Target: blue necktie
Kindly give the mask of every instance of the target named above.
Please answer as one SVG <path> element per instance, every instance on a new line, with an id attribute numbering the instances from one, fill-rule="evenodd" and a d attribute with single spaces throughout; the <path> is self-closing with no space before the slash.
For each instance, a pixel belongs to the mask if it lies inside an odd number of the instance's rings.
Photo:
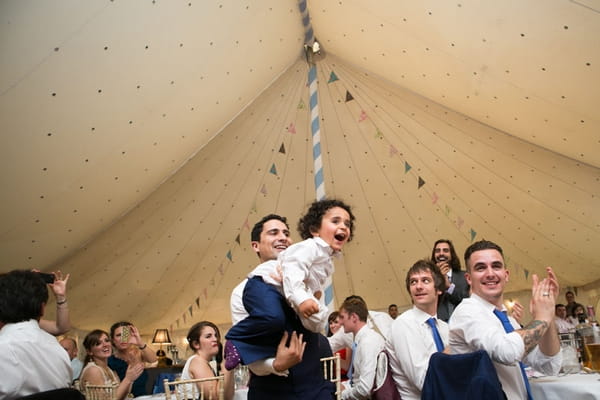
<path id="1" fill-rule="evenodd" d="M 514 328 L 510 322 L 507 316 L 505 311 L 500 311 L 494 308 L 494 313 L 502 323 L 503 326 L 506 333 L 514 332 Z M 527 396 L 528 400 L 533 400 L 531 393 L 529 382 L 525 372 L 524 364 L 519 361 L 519 364 L 527 392 Z"/>
<path id="2" fill-rule="evenodd" d="M 432 317 L 427 320 L 427 322 L 431 328 L 434 341 L 438 352 L 442 352 L 444 349 L 444 345 L 439 333 L 439 332 L 436 326 L 436 319 Z"/>
<path id="3" fill-rule="evenodd" d="M 353 366 L 353 361 L 354 359 L 357 346 L 357 342 L 353 342 L 351 347 L 351 351 L 352 351 L 350 364 L 346 375 L 347 376 L 351 386 L 354 384 L 352 384 Z"/>

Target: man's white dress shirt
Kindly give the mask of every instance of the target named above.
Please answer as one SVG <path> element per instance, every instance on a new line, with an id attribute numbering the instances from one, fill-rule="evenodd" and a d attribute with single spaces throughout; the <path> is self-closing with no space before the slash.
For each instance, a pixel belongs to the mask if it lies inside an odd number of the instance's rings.
<path id="1" fill-rule="evenodd" d="M 376 371 L 377 357 L 384 347 L 384 338 L 365 324 L 355 336 L 356 348 L 352 356 L 352 362 L 353 370 L 351 386 L 343 390 L 342 395 L 342 400 L 356 400 L 369 399 L 373 388 Z"/>

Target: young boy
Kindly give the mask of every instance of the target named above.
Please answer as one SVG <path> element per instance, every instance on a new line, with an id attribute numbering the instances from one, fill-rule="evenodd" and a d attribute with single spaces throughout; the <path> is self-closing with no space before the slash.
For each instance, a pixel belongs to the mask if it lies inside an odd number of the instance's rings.
<path id="1" fill-rule="evenodd" d="M 314 201 L 308 211 L 298 222 L 298 231 L 304 240 L 288 247 L 278 255 L 277 262 L 268 261 L 261 264 L 250 274 L 244 289 L 242 302 L 249 315 L 231 328 L 226 336 L 229 341 L 226 346 L 226 368 L 234 368 L 240 358 L 243 363 L 249 364 L 257 360 L 275 355 L 282 333 L 289 326 L 287 319 L 291 318 L 288 305 L 292 308 L 300 319 L 305 329 L 314 332 L 320 332 L 325 328 L 329 311 L 324 302 L 323 292 L 326 279 L 332 275 L 334 269 L 332 257 L 339 254 L 345 243 L 351 239 L 354 217 L 349 206 L 338 200 Z M 253 290 L 257 279 L 275 289 L 282 297 L 281 302 L 271 301 L 267 305 L 265 297 Z"/>

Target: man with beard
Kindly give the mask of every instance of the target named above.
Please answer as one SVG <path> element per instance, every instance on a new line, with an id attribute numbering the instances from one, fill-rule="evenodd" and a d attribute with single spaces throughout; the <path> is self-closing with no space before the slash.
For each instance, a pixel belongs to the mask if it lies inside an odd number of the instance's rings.
<path id="1" fill-rule="evenodd" d="M 461 264 L 451 241 L 447 239 L 440 239 L 435 242 L 432 252 L 431 260 L 439 267 L 442 274 L 445 278 L 445 291 L 440 297 L 440 302 L 437 309 L 437 317 L 447 323 L 456 306 L 465 298 L 469 297 L 469 285 L 465 278 L 464 271 L 461 270 Z"/>

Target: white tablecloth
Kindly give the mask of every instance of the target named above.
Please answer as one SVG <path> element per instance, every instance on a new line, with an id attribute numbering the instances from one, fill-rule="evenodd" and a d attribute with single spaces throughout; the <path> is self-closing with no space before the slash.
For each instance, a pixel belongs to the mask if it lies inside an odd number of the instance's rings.
<path id="1" fill-rule="evenodd" d="M 136 397 L 135 399 L 142 400 L 165 400 L 166 398 L 165 394 L 164 393 L 161 393 L 157 394 L 141 396 Z M 233 400 L 246 400 L 247 398 L 248 390 L 247 388 L 243 388 L 235 391 Z M 170 397 L 173 399 L 174 397 L 175 396 Z"/>
<path id="2" fill-rule="evenodd" d="M 530 378 L 530 384 L 533 398 L 537 400 L 564 400 L 575 399 L 579 400 L 600 399 L 600 374 L 594 373 L 592 374 L 573 374 L 557 377 L 552 377 Z"/>

